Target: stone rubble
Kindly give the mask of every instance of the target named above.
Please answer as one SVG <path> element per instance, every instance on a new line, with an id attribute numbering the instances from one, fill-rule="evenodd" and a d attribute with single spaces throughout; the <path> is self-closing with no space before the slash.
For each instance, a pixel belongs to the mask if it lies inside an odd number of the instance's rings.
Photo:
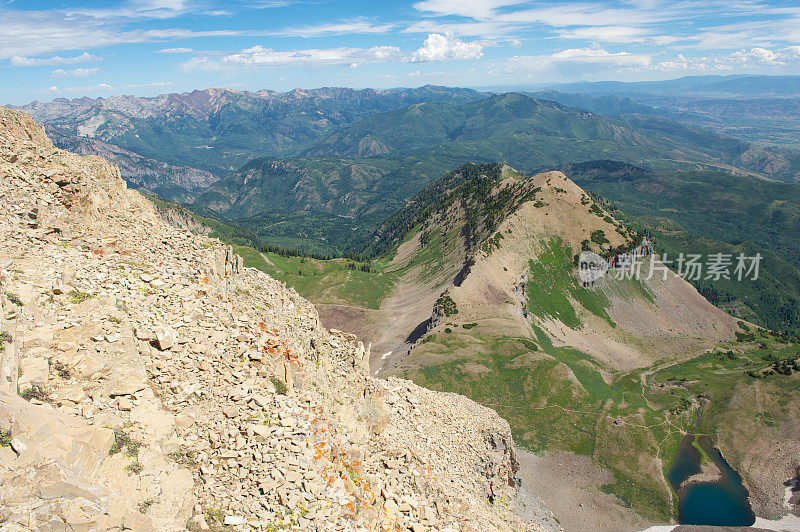
<path id="1" fill-rule="evenodd" d="M 413 530 L 544 530 L 542 523 L 512 513 L 518 486 L 514 445 L 508 424 L 492 411 L 460 396 L 429 391 L 401 379 L 378 380 L 368 375 L 369 349 L 350 335 L 322 328 L 314 307 L 285 286 L 257 270 L 243 267 L 242 259 L 217 240 L 165 225 L 152 205 L 137 192 L 127 191 L 116 167 L 97 157 L 82 157 L 54 148 L 42 129 L 23 113 L 0 108 L 0 407 L 0 530 Z"/>

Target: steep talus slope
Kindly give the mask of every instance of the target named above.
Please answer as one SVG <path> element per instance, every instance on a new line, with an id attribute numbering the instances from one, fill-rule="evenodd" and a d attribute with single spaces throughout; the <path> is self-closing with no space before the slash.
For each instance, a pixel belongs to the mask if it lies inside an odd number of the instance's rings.
<path id="1" fill-rule="evenodd" d="M 315 309 L 292 290 L 253 269 L 243 268 L 240 259 L 217 241 L 165 226 L 148 200 L 126 189 L 117 169 L 100 158 L 77 156 L 54 148 L 41 129 L 23 113 L 0 109 L 0 164 L 5 177 L 0 188 L 2 343 L 0 407 L 0 520 L 19 529 L 78 527 L 173 530 L 224 526 L 316 530 L 364 528 L 541 529 L 540 525 L 516 517 L 512 510 L 517 491 L 515 450 L 508 425 L 494 412 L 456 395 L 427 391 L 405 380 L 375 380 L 363 371 L 370 351 L 349 335 L 321 328 Z"/>

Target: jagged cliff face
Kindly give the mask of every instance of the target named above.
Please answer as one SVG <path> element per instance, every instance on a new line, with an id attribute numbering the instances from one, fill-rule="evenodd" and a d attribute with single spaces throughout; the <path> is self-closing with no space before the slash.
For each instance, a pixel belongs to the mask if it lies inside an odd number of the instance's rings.
<path id="1" fill-rule="evenodd" d="M 116 167 L 97 157 L 82 157 L 54 148 L 40 127 L 25 114 L 0 108 L 0 278 L 2 349 L 0 364 L 0 522 L 23 529 L 71 527 L 180 529 L 227 525 L 238 528 L 286 526 L 309 530 L 354 529 L 539 529 L 538 524 L 516 517 L 512 510 L 517 491 L 515 452 L 509 426 L 495 412 L 457 395 L 427 391 L 401 379 L 377 380 L 365 373 L 369 351 L 352 336 L 322 328 L 313 305 L 259 271 L 242 268 L 241 260 L 214 239 L 166 226 L 147 199 L 126 189 Z"/>

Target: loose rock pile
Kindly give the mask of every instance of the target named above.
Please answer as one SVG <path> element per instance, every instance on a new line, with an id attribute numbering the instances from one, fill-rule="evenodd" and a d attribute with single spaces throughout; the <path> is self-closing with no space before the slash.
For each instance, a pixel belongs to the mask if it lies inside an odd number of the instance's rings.
<path id="1" fill-rule="evenodd" d="M 126 189 L 117 169 L 100 158 L 79 156 L 54 148 L 41 129 L 26 114 L 0 108 L 0 355 L 0 528 L 11 530 L 130 530 L 285 529 L 318 530 L 539 530 L 539 523 L 515 516 L 512 508 L 518 489 L 515 454 L 509 427 L 496 413 L 457 395 L 430 392 L 404 380 L 374 380 L 366 370 L 370 350 L 348 334 L 323 329 L 313 306 L 265 274 L 242 266 L 241 258 L 215 240 L 165 225 L 147 199 Z"/>

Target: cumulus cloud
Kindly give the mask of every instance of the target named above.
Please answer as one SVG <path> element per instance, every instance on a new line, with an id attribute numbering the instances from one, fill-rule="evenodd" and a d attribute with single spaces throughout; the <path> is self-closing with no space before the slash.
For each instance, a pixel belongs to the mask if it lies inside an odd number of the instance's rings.
<path id="1" fill-rule="evenodd" d="M 466 42 L 456 38 L 453 33 L 441 34 L 429 34 L 421 47 L 410 55 L 408 59 L 409 62 L 424 62 L 450 60 L 469 60 L 478 59 L 483 56 L 483 49 L 482 45 L 476 42 Z"/>
<path id="2" fill-rule="evenodd" d="M 68 57 L 54 56 L 47 58 L 35 58 L 19 56 L 11 56 L 10 61 L 11 65 L 17 67 L 45 66 L 49 66 L 69 64 L 76 64 L 97 61 L 101 59 L 84 51 L 83 53 L 77 56 Z"/>
<path id="3" fill-rule="evenodd" d="M 73 69 L 69 70 L 59 69 L 52 71 L 51 76 L 56 77 L 85 77 L 96 73 L 100 71 L 100 69 L 95 67 L 93 68 L 81 68 Z"/>

